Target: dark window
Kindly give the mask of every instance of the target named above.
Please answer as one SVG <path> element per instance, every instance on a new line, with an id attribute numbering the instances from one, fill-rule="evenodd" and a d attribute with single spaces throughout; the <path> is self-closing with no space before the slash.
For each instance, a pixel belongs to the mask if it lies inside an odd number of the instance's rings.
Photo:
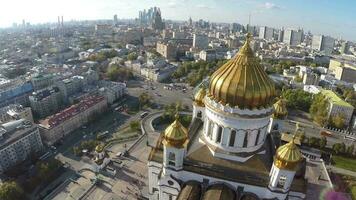
<path id="1" fill-rule="evenodd" d="M 168 164 L 174 166 L 175 166 L 175 154 L 171 152 L 170 151 L 168 158 Z"/>
<path id="2" fill-rule="evenodd" d="M 197 113 L 197 117 L 200 118 L 202 117 L 202 112 L 200 111 Z"/>
<path id="3" fill-rule="evenodd" d="M 233 147 L 235 142 L 236 132 L 237 131 L 233 130 L 231 132 L 229 144 L 230 147 Z"/>
<path id="4" fill-rule="evenodd" d="M 286 181 L 286 177 L 284 176 L 280 176 L 280 177 L 278 181 L 277 186 L 278 188 L 282 188 L 283 189 L 285 185 Z"/>
<path id="5" fill-rule="evenodd" d="M 256 138 L 255 145 L 257 145 L 259 140 L 261 131 L 259 130 L 258 130 Z"/>
<path id="6" fill-rule="evenodd" d="M 219 125 L 217 135 L 216 142 L 219 143 L 221 142 L 222 134 L 222 127 L 220 126 Z"/>
<path id="7" fill-rule="evenodd" d="M 243 147 L 247 147 L 248 141 L 247 136 L 248 138 L 248 132 L 245 132 L 244 137 Z"/>

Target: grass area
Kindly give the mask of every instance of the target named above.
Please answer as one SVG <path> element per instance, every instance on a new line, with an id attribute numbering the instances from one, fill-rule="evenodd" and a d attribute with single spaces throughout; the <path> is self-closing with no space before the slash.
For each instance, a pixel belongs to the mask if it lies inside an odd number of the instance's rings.
<path id="1" fill-rule="evenodd" d="M 352 198 L 354 200 L 356 200 L 356 186 L 352 186 L 351 188 L 351 192 Z"/>
<path id="2" fill-rule="evenodd" d="M 350 158 L 342 156 L 333 155 L 332 158 L 332 162 L 334 166 L 345 169 L 356 172 L 356 159 L 352 158 Z"/>

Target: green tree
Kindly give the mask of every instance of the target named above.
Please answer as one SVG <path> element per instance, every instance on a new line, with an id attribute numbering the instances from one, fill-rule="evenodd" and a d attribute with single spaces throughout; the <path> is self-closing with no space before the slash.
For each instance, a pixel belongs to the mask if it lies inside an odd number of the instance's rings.
<path id="1" fill-rule="evenodd" d="M 345 153 L 345 148 L 346 148 L 344 143 L 335 143 L 332 147 L 333 151 L 337 154 L 341 154 Z"/>
<path id="2" fill-rule="evenodd" d="M 319 145 L 320 149 L 324 149 L 326 147 L 327 143 L 327 138 L 324 136 L 323 135 L 319 141 Z"/>
<path id="3" fill-rule="evenodd" d="M 138 121 L 131 121 L 130 123 L 130 127 L 131 131 L 135 131 L 135 132 L 140 130 L 140 122 Z"/>
<path id="4" fill-rule="evenodd" d="M 328 119 L 327 115 L 328 107 L 328 102 L 326 98 L 321 94 L 318 94 L 314 96 L 314 97 L 311 105 L 309 111 L 312 117 L 315 122 L 322 126 L 325 126 L 327 123 Z"/>
<path id="5" fill-rule="evenodd" d="M 24 199 L 24 192 L 22 188 L 15 182 L 14 181 L 10 181 L 8 182 L 0 183 L 0 199 L 3 200 L 19 200 Z"/>
<path id="6" fill-rule="evenodd" d="M 152 98 L 148 93 L 144 92 L 141 94 L 140 93 L 139 100 L 140 108 L 141 108 L 145 106 L 150 106 Z"/>
<path id="7" fill-rule="evenodd" d="M 354 150 L 354 144 L 353 144 L 349 146 L 348 145 L 346 152 L 349 156 L 353 156 Z"/>
<path id="8" fill-rule="evenodd" d="M 330 123 L 333 127 L 341 129 L 344 128 L 345 124 L 345 117 L 341 114 L 337 114 L 337 115 L 331 118 Z"/>
<path id="9" fill-rule="evenodd" d="M 309 138 L 308 145 L 314 147 L 318 147 L 319 145 L 319 138 L 314 137 L 310 137 L 312 138 Z"/>
<path id="10" fill-rule="evenodd" d="M 133 74 L 130 70 L 120 67 L 116 65 L 111 65 L 113 66 L 110 66 L 106 73 L 107 77 L 112 81 L 121 81 L 119 82 L 127 81 L 133 78 Z"/>
<path id="11" fill-rule="evenodd" d="M 138 56 L 137 55 L 135 52 L 131 52 L 133 53 L 128 54 L 127 59 L 131 61 L 136 60 Z"/>
<path id="12" fill-rule="evenodd" d="M 295 109 L 299 109 L 304 111 L 308 111 L 310 107 L 312 100 L 312 95 L 306 92 L 301 89 L 288 89 L 283 91 L 282 90 L 282 95 L 287 101 L 287 107 L 290 108 Z"/>

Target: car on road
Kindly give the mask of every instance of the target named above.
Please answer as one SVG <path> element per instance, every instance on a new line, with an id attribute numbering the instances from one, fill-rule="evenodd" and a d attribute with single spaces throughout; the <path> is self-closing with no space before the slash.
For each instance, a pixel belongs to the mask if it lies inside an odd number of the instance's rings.
<path id="1" fill-rule="evenodd" d="M 142 119 L 148 115 L 148 112 L 143 112 L 140 116 L 141 120 Z"/>
<path id="2" fill-rule="evenodd" d="M 323 131 L 320 132 L 321 137 L 322 136 L 331 137 L 333 134 L 331 132 L 323 130 Z"/>

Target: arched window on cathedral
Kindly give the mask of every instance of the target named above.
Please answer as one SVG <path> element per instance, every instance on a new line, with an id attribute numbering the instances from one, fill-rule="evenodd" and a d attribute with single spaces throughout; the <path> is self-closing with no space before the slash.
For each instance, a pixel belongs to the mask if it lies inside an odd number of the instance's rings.
<path id="1" fill-rule="evenodd" d="M 210 124 L 208 132 L 208 136 L 210 139 L 211 141 L 212 137 L 212 134 L 214 126 L 214 123 L 210 122 Z"/>
<path id="2" fill-rule="evenodd" d="M 243 145 L 243 147 L 247 147 L 248 142 L 248 138 L 247 140 L 248 136 L 248 132 L 246 131 L 245 131 Z"/>
<path id="3" fill-rule="evenodd" d="M 220 143 L 222 138 L 222 130 L 223 130 L 221 126 L 218 126 L 218 128 L 216 140 L 217 143 Z"/>
<path id="4" fill-rule="evenodd" d="M 202 112 L 200 110 L 197 114 L 197 118 L 202 118 Z"/>
<path id="5" fill-rule="evenodd" d="M 255 142 L 255 145 L 258 145 L 258 143 L 260 136 L 261 131 L 259 130 L 258 130 Z"/>
<path id="6" fill-rule="evenodd" d="M 234 146 L 235 142 L 236 135 L 236 131 L 234 130 L 232 130 L 230 135 L 229 146 L 232 147 Z"/>
<path id="7" fill-rule="evenodd" d="M 173 152 L 169 152 L 168 160 L 168 164 L 174 166 L 175 166 L 175 154 Z"/>

